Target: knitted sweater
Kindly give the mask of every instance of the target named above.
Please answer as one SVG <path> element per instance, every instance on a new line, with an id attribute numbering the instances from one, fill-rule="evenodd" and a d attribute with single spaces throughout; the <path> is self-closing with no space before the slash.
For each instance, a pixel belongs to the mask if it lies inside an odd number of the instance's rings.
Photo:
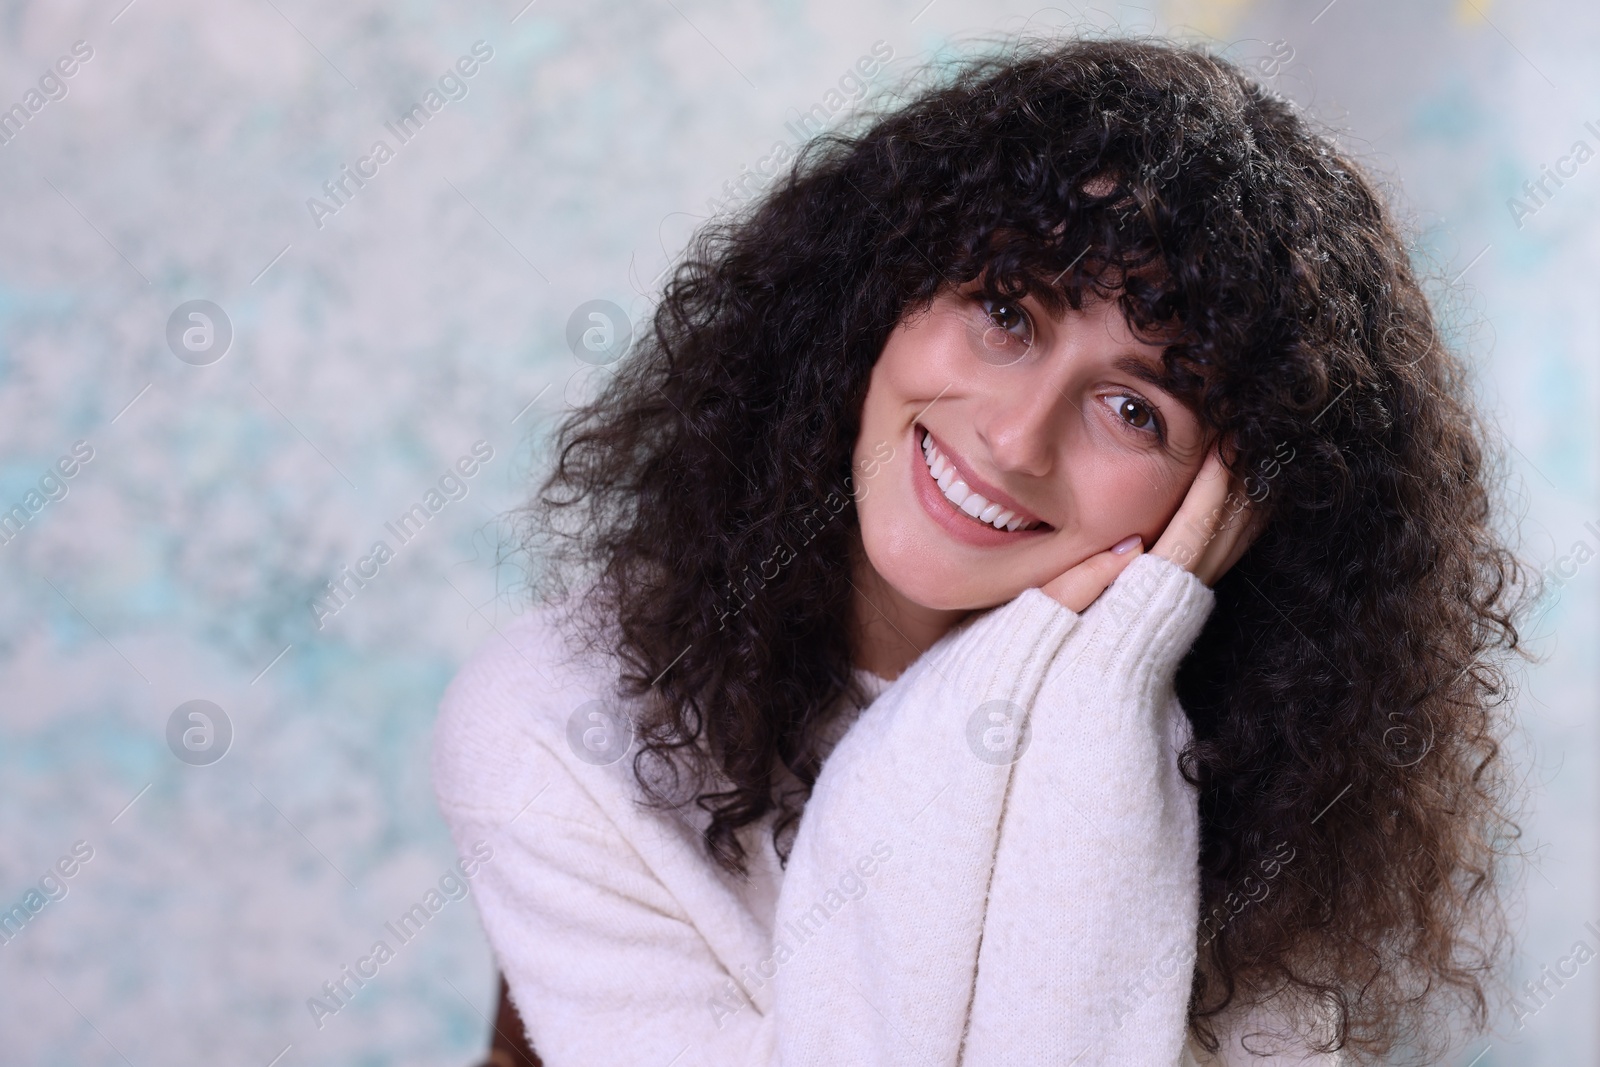
<path id="1" fill-rule="evenodd" d="M 708 859 L 698 836 L 708 817 L 692 804 L 676 815 L 641 807 L 615 669 L 602 654 L 576 652 L 547 609 L 530 613 L 483 646 L 448 687 L 435 734 L 433 775 L 440 806 L 463 856 L 482 840 L 494 850 L 474 881 L 479 912 L 533 1046 L 549 1067 L 807 1067 L 836 1064 L 1001 1067 L 1045 1065 L 1337 1064 L 1337 1057 L 1255 1059 L 1238 1043 L 1264 1009 L 1236 1019 L 1219 1062 L 1186 1041 L 1185 1016 L 1198 929 L 1197 801 L 1175 762 L 1190 733 L 1172 679 L 1215 602 L 1209 587 L 1164 558 L 1143 554 L 1080 616 L 1033 588 L 951 630 L 892 683 L 860 672 L 874 699 L 864 711 L 842 710 L 784 870 L 772 850 L 769 816 L 739 832 L 751 861 L 748 881 L 728 875 Z"/>

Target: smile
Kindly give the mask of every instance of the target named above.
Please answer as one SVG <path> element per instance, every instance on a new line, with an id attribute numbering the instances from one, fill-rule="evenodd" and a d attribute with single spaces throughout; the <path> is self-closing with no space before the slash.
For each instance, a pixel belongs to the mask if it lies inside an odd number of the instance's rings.
<path id="1" fill-rule="evenodd" d="M 928 432 L 918 427 L 917 432 L 931 480 L 946 500 L 966 518 L 1000 532 L 1021 533 L 1039 529 L 1047 525 L 1033 516 L 989 499 L 969 486 L 954 462 L 939 449 Z"/>

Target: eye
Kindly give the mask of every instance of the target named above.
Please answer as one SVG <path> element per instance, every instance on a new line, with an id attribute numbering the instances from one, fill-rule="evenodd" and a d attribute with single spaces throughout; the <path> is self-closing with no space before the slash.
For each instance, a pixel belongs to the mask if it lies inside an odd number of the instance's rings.
<path id="1" fill-rule="evenodd" d="M 1133 430 L 1152 435 L 1158 441 L 1164 439 L 1164 428 L 1155 407 L 1137 395 L 1124 393 L 1108 395 L 1105 399 L 1110 402 L 1114 411 L 1121 420 Z"/>
<path id="2" fill-rule="evenodd" d="M 1033 323 L 1028 313 L 1017 304 L 1006 300 L 980 297 L 978 302 L 985 312 L 988 321 L 984 339 L 985 346 L 991 348 L 1004 348 L 1019 343 L 1024 346 L 1031 346 L 1034 338 Z"/>

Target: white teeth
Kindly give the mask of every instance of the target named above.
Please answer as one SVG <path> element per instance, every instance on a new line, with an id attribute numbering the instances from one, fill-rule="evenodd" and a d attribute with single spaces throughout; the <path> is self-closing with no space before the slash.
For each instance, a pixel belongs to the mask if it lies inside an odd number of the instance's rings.
<path id="1" fill-rule="evenodd" d="M 958 476 L 954 467 L 932 442 L 931 436 L 925 430 L 921 444 L 930 473 L 945 497 L 964 513 L 997 529 L 1013 531 L 1036 528 L 1038 522 L 1024 523 L 1015 513 L 971 490 Z"/>

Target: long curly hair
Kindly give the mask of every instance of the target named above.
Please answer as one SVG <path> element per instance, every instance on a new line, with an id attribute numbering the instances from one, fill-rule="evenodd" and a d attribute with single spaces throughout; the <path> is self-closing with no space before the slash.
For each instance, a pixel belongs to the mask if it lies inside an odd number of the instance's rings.
<path id="1" fill-rule="evenodd" d="M 1189 1023 L 1205 1047 L 1218 1047 L 1217 1014 L 1237 1000 L 1284 994 L 1337 1019 L 1327 1046 L 1366 1061 L 1396 1053 L 1442 1055 L 1447 1012 L 1482 1030 L 1507 947 L 1504 860 L 1517 833 L 1502 707 L 1511 691 L 1502 665 L 1520 646 L 1516 623 L 1537 598 L 1537 573 L 1512 553 L 1494 519 L 1488 430 L 1373 181 L 1284 101 L 1207 51 L 1148 40 L 1021 42 L 946 70 L 894 108 L 810 143 L 757 203 L 702 227 L 664 289 L 652 326 L 601 392 L 558 426 L 550 475 L 526 510 L 525 546 L 555 565 L 562 592 L 583 586 L 572 621 L 619 659 L 625 690 L 645 705 L 633 768 L 650 805 L 700 808 L 707 856 L 732 874 L 747 872 L 741 830 L 772 814 L 773 844 L 784 863 L 820 761 L 819 727 L 842 700 L 865 700 L 852 675 L 850 562 L 861 541 L 849 486 L 867 378 L 893 327 L 947 289 L 976 280 L 998 293 L 1079 305 L 1088 292 L 1112 297 L 1136 331 L 1162 337 L 1167 368 L 1206 425 L 1236 445 L 1231 467 L 1266 520 L 1263 534 L 1215 587 L 1216 606 L 1175 682 L 1195 735 L 1179 762 L 1200 793 L 1202 909 Z M 783 789 L 777 760 L 806 788 Z"/>

